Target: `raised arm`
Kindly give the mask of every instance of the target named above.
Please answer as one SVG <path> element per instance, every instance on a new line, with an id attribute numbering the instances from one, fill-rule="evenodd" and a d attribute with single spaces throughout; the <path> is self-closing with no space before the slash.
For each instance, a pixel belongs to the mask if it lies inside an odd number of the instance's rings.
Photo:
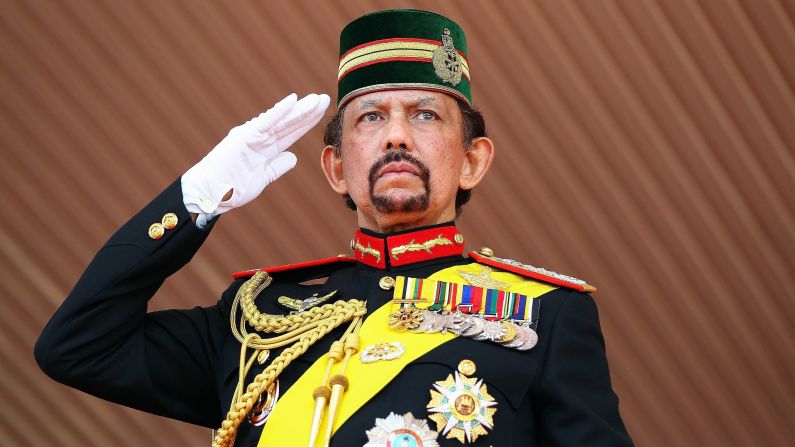
<path id="1" fill-rule="evenodd" d="M 44 329 L 35 347 L 35 357 L 41 368 L 55 380 L 102 398 L 149 412 L 214 428 L 223 413 L 218 397 L 215 373 L 219 349 L 228 332 L 228 309 L 223 308 L 224 299 L 212 307 L 147 313 L 147 303 L 166 279 L 190 261 L 208 235 L 218 215 L 253 200 L 269 184 L 296 165 L 296 157 L 285 150 L 320 120 L 329 102 L 327 95 L 309 95 L 299 100 L 292 94 L 268 111 L 235 128 L 204 158 L 122 226 L 98 252 L 72 291 Z M 235 283 L 225 293 L 233 295 L 239 284 Z"/>

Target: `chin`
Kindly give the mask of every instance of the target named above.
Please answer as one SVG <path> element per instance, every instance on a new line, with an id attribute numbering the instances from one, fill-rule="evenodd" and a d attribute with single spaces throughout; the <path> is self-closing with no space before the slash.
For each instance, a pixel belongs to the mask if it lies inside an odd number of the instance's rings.
<path id="1" fill-rule="evenodd" d="M 424 212 L 428 210 L 430 201 L 428 195 L 423 193 L 407 194 L 401 193 L 399 194 L 376 195 L 371 198 L 373 207 L 377 212 L 385 214 L 392 214 L 403 213 L 412 214 Z"/>

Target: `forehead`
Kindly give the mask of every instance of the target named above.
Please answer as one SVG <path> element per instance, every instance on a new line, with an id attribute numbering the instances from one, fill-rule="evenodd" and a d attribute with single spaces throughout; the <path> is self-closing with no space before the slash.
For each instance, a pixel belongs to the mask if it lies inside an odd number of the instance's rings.
<path id="1" fill-rule="evenodd" d="M 404 107 L 419 106 L 457 107 L 456 100 L 447 94 L 432 91 L 420 90 L 386 90 L 384 91 L 373 92 L 358 96 L 349 102 L 346 106 L 346 110 L 360 110 L 373 107 L 381 107 L 385 106 L 394 107 L 400 106 Z"/>

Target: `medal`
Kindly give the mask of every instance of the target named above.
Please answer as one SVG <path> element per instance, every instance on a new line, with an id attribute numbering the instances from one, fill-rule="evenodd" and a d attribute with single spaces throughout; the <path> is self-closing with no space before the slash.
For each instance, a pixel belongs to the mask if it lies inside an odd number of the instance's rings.
<path id="1" fill-rule="evenodd" d="M 398 342 L 390 342 L 386 343 L 378 343 L 366 346 L 360 353 L 360 359 L 362 363 L 372 363 L 381 360 L 392 360 L 400 357 L 404 353 L 405 349 L 404 345 Z"/>
<path id="2" fill-rule="evenodd" d="M 404 307 L 417 307 L 434 312 L 443 311 L 453 315 L 459 311 L 464 314 L 475 315 L 490 321 L 503 321 L 508 320 L 526 322 L 532 327 L 536 325 L 541 301 L 529 296 L 495 287 L 508 287 L 509 284 L 490 280 L 491 269 L 485 268 L 478 274 L 459 269 L 459 274 L 465 275 L 472 284 L 464 284 L 411 277 L 397 276 L 395 280 L 392 303 Z"/>
<path id="3" fill-rule="evenodd" d="M 482 380 L 466 376 L 475 372 L 475 364 L 470 360 L 463 360 L 459 366 L 459 370 L 450 375 L 444 380 L 435 382 L 430 392 L 431 399 L 427 406 L 429 413 L 429 418 L 437 424 L 437 431 L 441 432 L 448 439 L 456 439 L 463 444 L 476 441 L 479 436 L 486 435 L 493 427 L 493 416 L 496 411 L 497 402 L 488 392 L 487 387 Z"/>
<path id="4" fill-rule="evenodd" d="M 279 398 L 279 383 L 277 379 L 266 392 L 261 395 L 257 403 L 252 408 L 247 417 L 250 423 L 255 426 L 263 425 L 268 419 L 275 405 Z"/>
<path id="5" fill-rule="evenodd" d="M 399 330 L 409 330 L 416 329 L 425 318 L 422 311 L 415 307 L 411 306 L 401 308 L 397 311 L 388 315 L 388 325 L 393 328 Z"/>
<path id="6" fill-rule="evenodd" d="M 375 426 L 366 432 L 369 441 L 362 447 L 439 447 L 436 440 L 438 436 L 437 432 L 430 429 L 427 422 L 423 419 L 415 419 L 411 412 L 404 415 L 399 415 L 391 412 L 385 419 L 377 418 Z"/>
<path id="7" fill-rule="evenodd" d="M 535 331 L 527 326 L 510 321 L 489 321 L 478 315 L 465 314 L 457 310 L 453 313 L 447 312 L 438 313 L 410 306 L 401 308 L 389 315 L 388 325 L 396 330 L 418 333 L 432 333 L 447 332 L 481 341 L 490 341 L 506 347 L 522 351 L 529 350 L 537 344 L 538 337 Z M 364 352 L 362 352 L 362 361 L 366 363 Z M 375 358 L 374 361 L 388 358 Z"/>

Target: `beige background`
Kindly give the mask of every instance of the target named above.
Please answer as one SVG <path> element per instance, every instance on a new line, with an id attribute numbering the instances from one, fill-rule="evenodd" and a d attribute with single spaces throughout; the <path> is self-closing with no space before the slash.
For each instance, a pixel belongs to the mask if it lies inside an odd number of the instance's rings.
<path id="1" fill-rule="evenodd" d="M 115 406 L 52 382 L 35 367 L 31 348 L 39 332 L 102 243 L 140 207 L 205 154 L 231 128 L 292 92 L 335 91 L 338 32 L 345 23 L 365 12 L 391 7 L 424 7 L 450 16 L 468 31 L 475 101 L 483 110 L 498 150 L 493 170 L 459 220 L 471 249 L 487 244 L 498 253 L 595 282 L 613 379 L 629 431 L 641 446 L 785 446 L 795 437 L 795 328 L 795 3 L 791 0 L 455 1 L 168 1 L 6 0 L 0 8 L 0 132 L 1 140 L 0 285 L 4 298 L 0 325 L 0 445 L 205 445 L 210 431 Z M 151 308 L 212 305 L 234 271 L 328 256 L 344 251 L 355 226 L 354 216 L 328 188 L 318 167 L 321 133 L 317 128 L 296 145 L 300 165 L 252 204 L 225 217 L 192 263 L 166 283 Z"/>

